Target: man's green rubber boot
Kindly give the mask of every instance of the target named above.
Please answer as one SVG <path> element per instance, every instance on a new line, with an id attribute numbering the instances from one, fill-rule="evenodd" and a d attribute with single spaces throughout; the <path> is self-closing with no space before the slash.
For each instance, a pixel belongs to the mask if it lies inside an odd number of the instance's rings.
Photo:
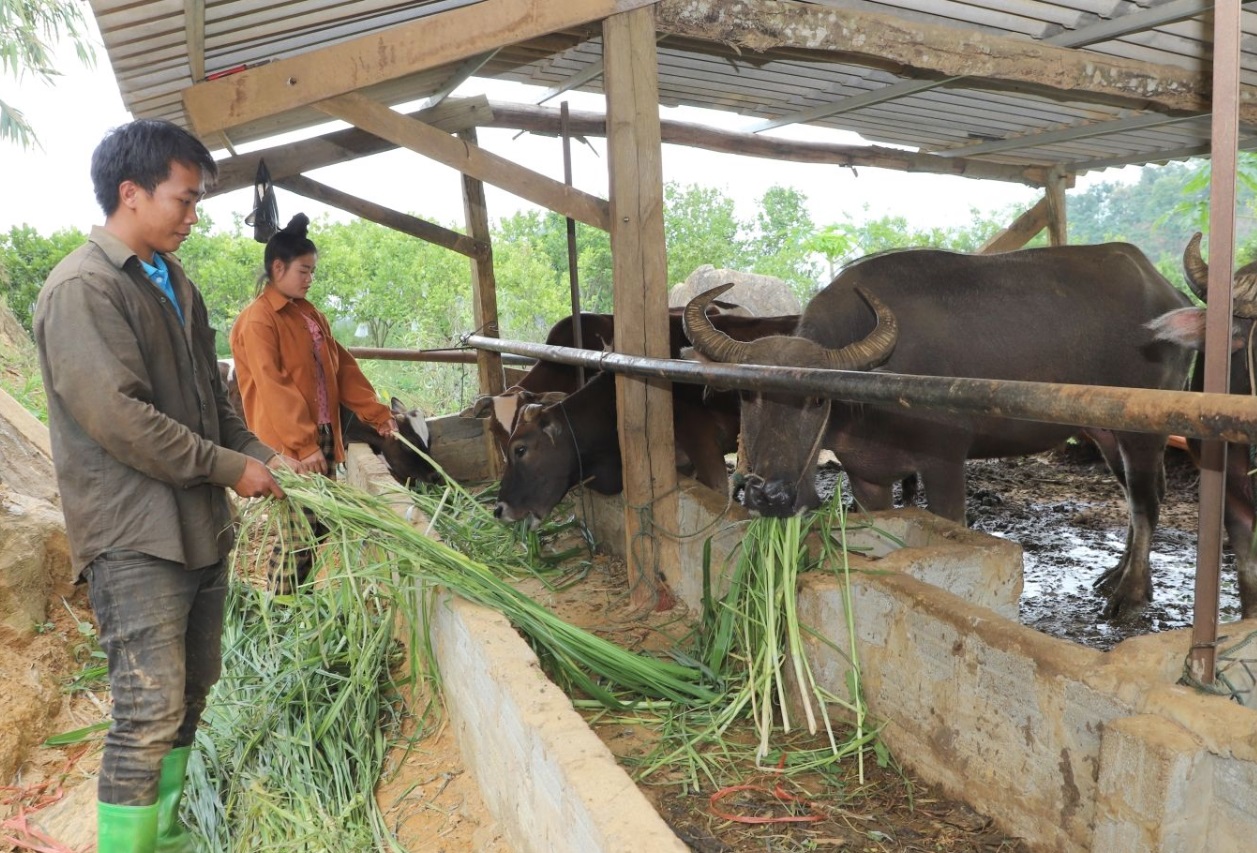
<path id="1" fill-rule="evenodd" d="M 98 802 L 97 815 L 97 853 L 154 853 L 157 831 L 157 804 L 142 806 L 129 806 Z"/>
<path id="2" fill-rule="evenodd" d="M 196 847 L 191 836 L 179 819 L 180 804 L 185 784 L 187 766 L 191 752 L 191 746 L 172 749 L 163 759 L 158 784 L 156 852 L 161 853 L 195 853 Z"/>

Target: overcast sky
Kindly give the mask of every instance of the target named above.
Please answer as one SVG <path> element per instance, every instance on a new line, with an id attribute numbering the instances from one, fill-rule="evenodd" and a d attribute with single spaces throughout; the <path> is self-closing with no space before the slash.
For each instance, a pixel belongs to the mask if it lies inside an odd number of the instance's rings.
<path id="1" fill-rule="evenodd" d="M 837 166 L 777 162 L 669 145 L 663 151 L 664 180 L 715 187 L 734 199 L 741 219 L 753 217 L 757 200 L 771 186 L 793 186 L 806 196 L 814 222 L 820 226 L 844 220 L 901 214 L 919 228 L 967 223 L 972 207 L 988 213 L 1014 203 L 1025 209 L 1040 197 L 1039 192 L 1023 185 L 867 168 L 853 170 Z M 65 73 L 54 86 L 0 76 L 0 98 L 24 111 L 41 139 L 41 150 L 24 151 L 9 143 L 0 143 L 0 231 L 28 223 L 45 235 L 65 226 L 86 230 L 104 219 L 92 196 L 89 173 L 90 154 L 106 130 L 131 119 L 125 111 L 105 51 L 100 46 L 96 71 L 85 70 L 68 50 L 60 50 L 60 67 Z M 462 225 L 462 204 L 457 172 L 409 151 L 397 151 L 311 172 L 311 177 L 369 200 L 443 224 Z M 564 175 L 560 140 L 502 130 L 480 129 L 482 147 L 560 181 Z M 573 142 L 573 182 L 577 188 L 605 198 L 607 185 L 605 140 L 591 139 L 592 147 Z M 246 215 L 252 207 L 252 190 L 243 189 L 203 203 L 201 209 L 220 227 L 229 226 L 234 214 Z M 523 86 L 471 80 L 455 96 L 486 93 L 491 99 L 527 102 L 541 90 Z M 715 111 L 669 110 L 663 116 L 735 129 L 749 125 L 754 120 Z M 488 213 L 493 221 L 533 205 L 486 184 Z M 278 195 L 281 221 L 302 210 L 315 218 L 326 211 L 341 219 L 345 214 L 282 191 Z M 861 144 L 860 138 L 797 127 L 771 132 L 784 137 Z M 600 96 L 568 93 L 572 110 L 603 110 Z M 1119 174 L 1111 170 L 1096 177 L 1115 181 Z"/>

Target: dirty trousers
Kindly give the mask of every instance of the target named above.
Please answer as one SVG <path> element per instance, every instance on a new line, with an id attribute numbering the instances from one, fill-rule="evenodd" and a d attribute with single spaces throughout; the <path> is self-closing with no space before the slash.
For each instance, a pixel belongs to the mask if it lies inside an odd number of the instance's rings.
<path id="1" fill-rule="evenodd" d="M 210 689 L 221 674 L 221 642 L 227 583 L 226 561 L 196 570 L 134 551 L 114 550 L 103 553 L 86 568 L 90 600 L 98 623 L 100 644 L 107 657 L 113 706 L 111 726 L 106 735 L 98 784 L 99 801 L 123 805 L 148 805 L 155 802 L 162 758 L 173 748 L 191 745 Z"/>

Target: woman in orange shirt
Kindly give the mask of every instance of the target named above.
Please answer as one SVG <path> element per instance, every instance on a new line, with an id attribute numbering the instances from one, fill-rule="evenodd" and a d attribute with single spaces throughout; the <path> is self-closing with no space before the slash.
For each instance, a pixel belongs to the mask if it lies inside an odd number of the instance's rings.
<path id="1" fill-rule="evenodd" d="M 378 400 L 375 390 L 352 357 L 333 337 L 327 317 L 306 299 L 317 268 L 317 248 L 307 235 L 309 218 L 299 213 L 285 227 L 270 238 L 264 251 L 264 268 L 256 298 L 240 313 L 229 336 L 248 426 L 265 444 L 301 462 L 301 470 L 334 477 L 337 464 L 345 459 L 340 412 L 342 404 L 386 438 L 397 430 L 392 411 Z M 314 561 L 311 547 L 295 554 L 296 583 L 304 581 Z M 272 557 L 272 587 L 284 593 L 291 587 L 291 579 L 277 576 L 277 559 Z M 317 537 L 325 532 L 315 519 L 310 521 Z"/>

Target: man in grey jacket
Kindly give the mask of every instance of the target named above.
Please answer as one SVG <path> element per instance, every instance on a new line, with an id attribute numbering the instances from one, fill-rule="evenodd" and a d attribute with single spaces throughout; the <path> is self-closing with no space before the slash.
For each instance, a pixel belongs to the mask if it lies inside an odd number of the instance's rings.
<path id="1" fill-rule="evenodd" d="M 102 853 L 193 850 L 192 840 L 177 818 L 187 761 L 208 691 L 220 675 L 222 622 L 227 582 L 226 558 L 235 539 L 227 486 L 243 497 L 284 496 L 268 468 L 288 463 L 250 433 L 230 405 L 217 366 L 214 336 L 202 297 L 173 255 L 197 221 L 196 206 L 218 171 L 207 149 L 191 134 L 168 122 L 139 120 L 109 131 L 93 154 L 91 172 L 95 193 L 107 221 L 52 271 L 38 299 L 33 326 L 47 395 L 52 448 L 73 563 L 86 579 L 109 669 L 114 721 L 106 737 L 98 785 L 98 850 Z"/>

